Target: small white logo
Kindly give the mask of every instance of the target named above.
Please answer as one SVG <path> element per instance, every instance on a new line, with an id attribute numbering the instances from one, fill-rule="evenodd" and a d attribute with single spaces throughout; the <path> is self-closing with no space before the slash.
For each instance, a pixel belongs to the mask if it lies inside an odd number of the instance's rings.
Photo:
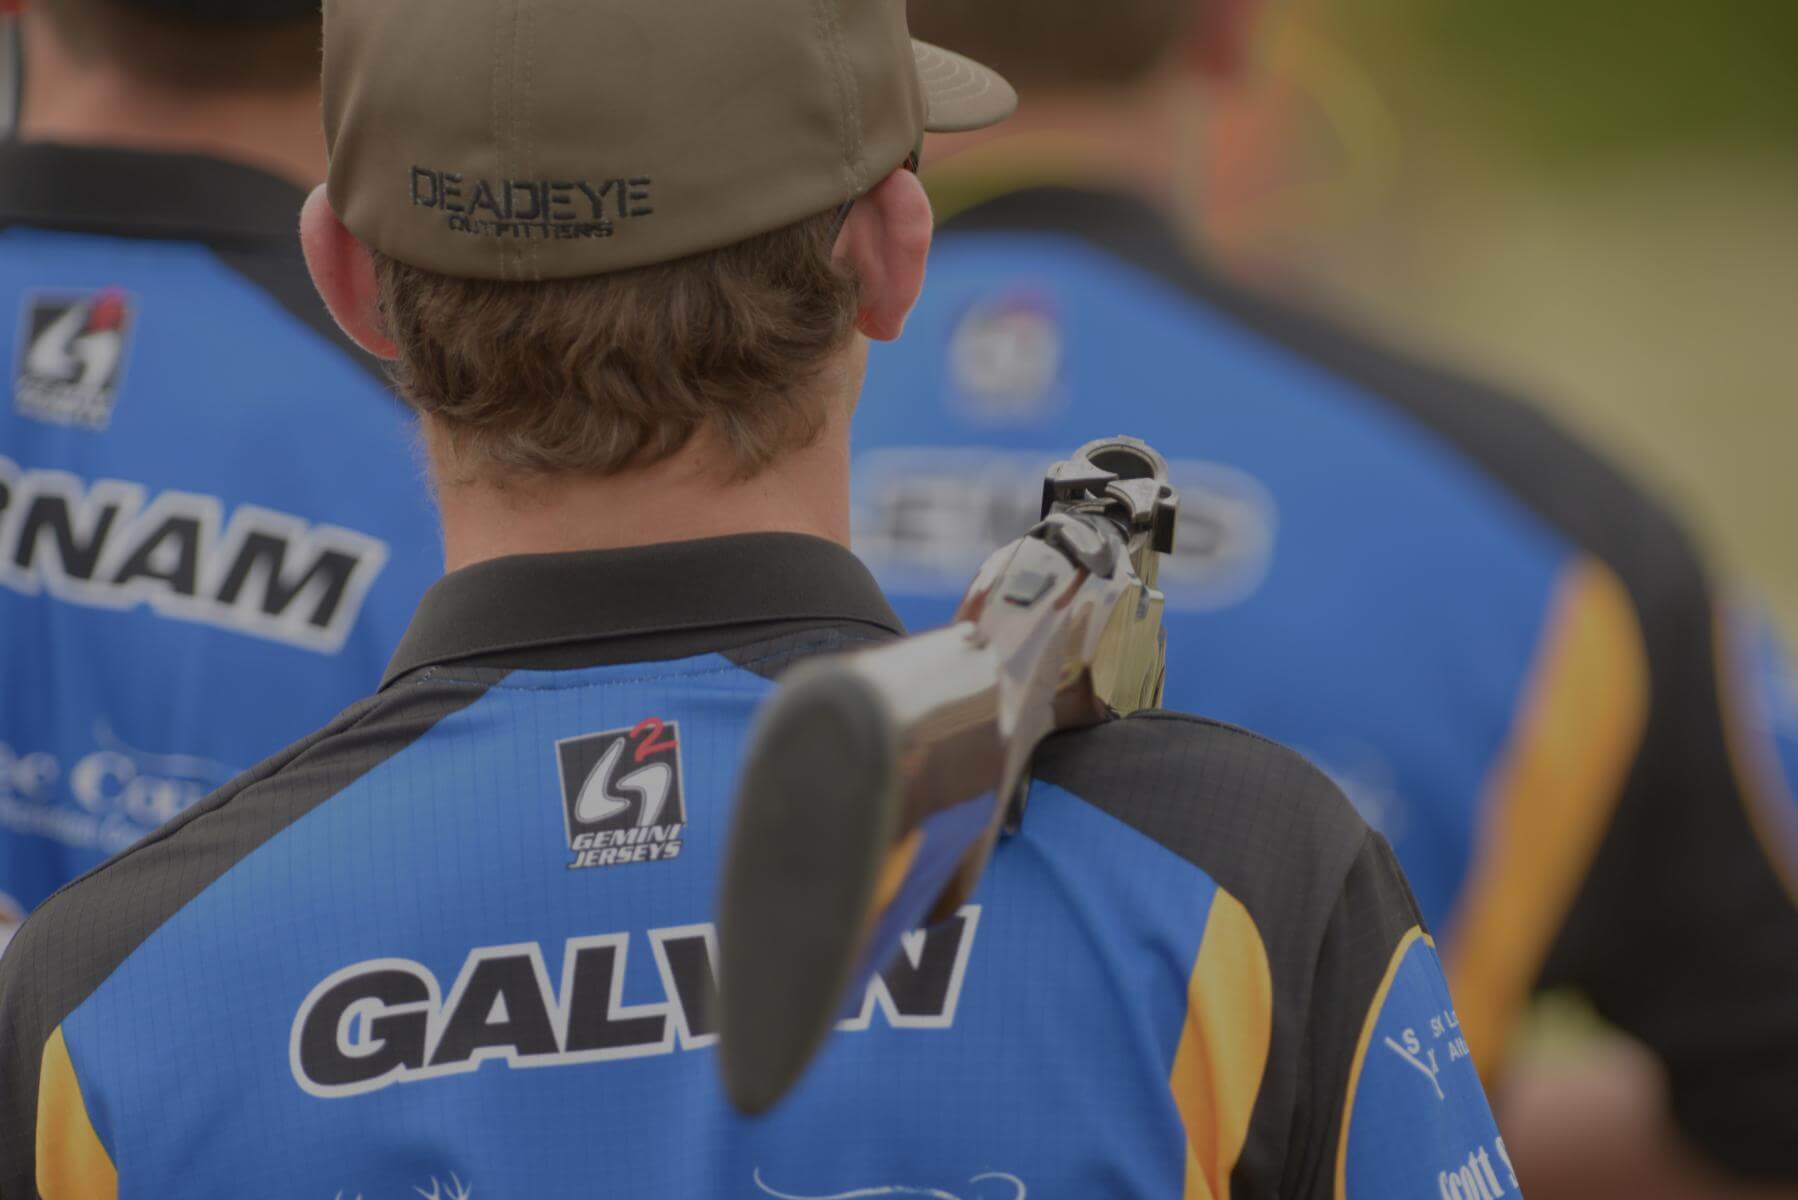
<path id="1" fill-rule="evenodd" d="M 430 1179 L 428 1189 L 423 1187 L 413 1187 L 413 1192 L 424 1200 L 473 1200 L 472 1183 L 464 1184 L 455 1173 L 451 1173 L 447 1183 L 434 1176 Z M 365 1200 L 361 1192 L 350 1198 L 341 1190 L 336 1193 L 335 1200 Z"/>
<path id="2" fill-rule="evenodd" d="M 1402 1029 L 1399 1037 L 1386 1036 L 1383 1040 L 1386 1047 L 1428 1080 L 1439 1102 L 1447 1100 L 1441 1078 L 1445 1064 L 1439 1056 L 1439 1050 L 1445 1050 L 1448 1065 L 1470 1058 L 1470 1050 L 1460 1031 L 1459 1017 L 1452 1009 L 1445 1009 L 1431 1016 L 1428 1021 L 1429 1045 L 1425 1044 L 1416 1026 Z"/>
<path id="3" fill-rule="evenodd" d="M 862 1187 L 826 1194 L 785 1192 L 769 1184 L 758 1166 L 753 1175 L 754 1184 L 762 1194 L 775 1200 L 860 1200 L 877 1197 L 919 1197 L 928 1200 L 1028 1200 L 1027 1185 L 1017 1176 L 1003 1172 L 987 1172 L 975 1175 L 967 1183 L 968 1191 L 958 1192 L 936 1187 L 895 1184 Z"/>
<path id="4" fill-rule="evenodd" d="M 1063 341 L 1060 319 L 1050 298 L 1030 292 L 1019 292 L 979 303 L 966 314 L 953 334 L 949 355 L 953 386 L 952 398 L 961 414 L 975 424 L 990 426 L 1034 426 L 1067 406 L 1068 394 L 1062 383 Z"/>
<path id="5" fill-rule="evenodd" d="M 33 419 L 95 431 L 108 428 L 116 401 L 134 317 L 133 300 L 120 290 L 108 289 L 85 295 L 27 295 L 25 302 L 15 399 L 18 412 Z"/>
<path id="6" fill-rule="evenodd" d="M 1445 1099 L 1439 1076 L 1442 1068 L 1438 1065 L 1436 1051 L 1408 1048 L 1389 1036 L 1384 1039 L 1385 1045 L 1409 1065 L 1424 1075 L 1429 1081 L 1439 1101 Z"/>
<path id="7" fill-rule="evenodd" d="M 471 1200 L 472 1194 L 471 1185 L 466 1185 L 452 1172 L 449 1184 L 445 1185 L 434 1176 L 430 1181 L 429 1191 L 423 1188 L 414 1188 L 415 1193 L 425 1200 Z"/>

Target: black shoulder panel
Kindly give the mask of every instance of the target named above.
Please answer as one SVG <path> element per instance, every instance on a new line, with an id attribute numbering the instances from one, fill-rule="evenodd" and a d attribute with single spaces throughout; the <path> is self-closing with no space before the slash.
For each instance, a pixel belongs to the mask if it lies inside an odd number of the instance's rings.
<path id="1" fill-rule="evenodd" d="M 1293 1131 L 1278 1195 L 1296 1197 L 1334 1197 L 1334 1168 L 1346 1111 L 1349 1084 L 1362 1031 L 1398 947 L 1412 929 L 1426 927 L 1389 843 L 1372 833 L 1350 867 L 1318 953 L 1312 992 L 1326 1001 L 1311 1004 L 1294 1104 Z"/>
<path id="2" fill-rule="evenodd" d="M 252 769 L 146 839 L 56 893 L 24 924 L 0 962 L 0 1197 L 28 1197 L 34 1192 L 35 1116 L 41 1053 L 50 1035 L 138 946 L 191 900 L 264 843 L 404 749 L 445 718 L 481 698 L 482 687 L 424 679 L 349 709 L 326 729 Z"/>
<path id="3" fill-rule="evenodd" d="M 1367 827 L 1333 782 L 1295 751 L 1229 725 L 1175 713 L 1151 712 L 1048 740 L 1033 761 L 1033 776 L 1078 796 L 1196 865 L 1247 908 L 1264 934 L 1304 926 L 1306 917 L 1321 920 L 1335 901 L 1344 874 L 1367 834 Z M 1291 865 L 1303 863 L 1309 875 L 1295 878 Z M 1298 952 L 1314 955 L 1316 942 Z"/>
<path id="4" fill-rule="evenodd" d="M 1329 1089 L 1316 1086 L 1320 1073 L 1351 1056 L 1362 1013 L 1345 1015 L 1343 1030 L 1316 1030 L 1313 997 L 1321 987 L 1332 1001 L 1354 990 L 1371 994 L 1402 931 L 1389 927 L 1415 919 L 1416 910 L 1387 852 L 1334 784 L 1300 755 L 1246 731 L 1196 718 L 1156 711 L 1049 740 L 1038 755 L 1032 774 L 1074 794 L 1191 862 L 1246 908 L 1266 948 L 1273 981 L 1273 1039 L 1266 1075 L 1234 1181 L 1242 1194 L 1289 1194 L 1280 1181 L 1293 1178 L 1294 1160 L 1315 1158 L 1318 1138 L 1326 1139 L 1334 1109 L 1312 1113 Z M 1377 896 L 1362 904 L 1356 881 L 1365 875 L 1372 888 L 1398 889 L 1402 904 Z"/>
<path id="5" fill-rule="evenodd" d="M 1535 407 L 1506 392 L 1448 370 L 1410 359 L 1322 318 L 1264 298 L 1191 268 L 1209 305 L 1393 405 L 1430 430 L 1566 538 L 1619 573 L 1645 612 L 1700 583 L 1704 574 L 1696 548 L 1680 524 L 1632 481 Z"/>

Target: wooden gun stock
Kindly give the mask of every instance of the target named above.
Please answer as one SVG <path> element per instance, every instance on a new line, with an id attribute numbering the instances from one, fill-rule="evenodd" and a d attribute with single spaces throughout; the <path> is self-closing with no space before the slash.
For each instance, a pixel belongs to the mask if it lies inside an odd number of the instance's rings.
<path id="1" fill-rule="evenodd" d="M 1051 470 L 1045 485 L 1044 520 L 1030 534 L 993 555 L 979 573 L 953 626 L 874 649 L 805 663 L 791 671 L 757 719 L 741 781 L 720 906 L 721 1054 L 727 1089 L 738 1108 L 755 1114 L 771 1108 L 796 1083 L 852 997 L 897 953 L 904 932 L 952 914 L 972 895 L 1006 824 L 1020 819 L 1030 757 L 1047 735 L 1160 704 L 1166 663 L 1157 556 L 1172 551 L 1177 502 L 1162 459 L 1143 442 L 1122 438 L 1093 443 Z"/>

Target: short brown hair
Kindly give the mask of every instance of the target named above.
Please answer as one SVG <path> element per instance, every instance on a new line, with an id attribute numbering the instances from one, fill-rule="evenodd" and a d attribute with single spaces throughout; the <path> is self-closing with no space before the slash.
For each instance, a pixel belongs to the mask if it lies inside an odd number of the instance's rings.
<path id="1" fill-rule="evenodd" d="M 383 315 L 401 354 L 393 374 L 399 391 L 416 410 L 433 418 L 451 440 L 457 481 L 575 473 L 604 475 L 666 459 L 708 425 L 728 448 L 737 477 L 753 477 L 785 453 L 812 444 L 824 428 L 829 402 L 811 386 L 828 360 L 849 341 L 858 309 L 858 288 L 850 270 L 832 260 L 838 219 L 830 213 L 720 250 L 616 274 L 530 284 L 451 278 L 376 255 Z"/>
<path id="2" fill-rule="evenodd" d="M 909 0 L 910 28 L 915 37 L 974 58 L 993 67 L 1022 90 L 1114 85 L 1137 82 L 1158 67 L 1197 21 L 1203 0 L 986 0 Z"/>
<path id="3" fill-rule="evenodd" d="M 322 63 L 322 18 L 314 17 L 273 25 L 230 25 L 176 17 L 109 0 L 46 0 L 47 15 L 58 36 L 78 61 L 113 63 L 141 78 L 166 86 L 188 90 L 287 91 L 317 83 Z"/>

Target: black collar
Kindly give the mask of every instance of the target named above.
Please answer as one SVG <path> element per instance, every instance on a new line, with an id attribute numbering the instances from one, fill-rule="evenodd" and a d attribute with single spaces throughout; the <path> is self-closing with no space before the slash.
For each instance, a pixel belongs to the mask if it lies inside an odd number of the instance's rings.
<path id="1" fill-rule="evenodd" d="M 956 235 L 1011 232 L 1059 234 L 1079 240 L 1175 288 L 1191 298 L 1257 332 L 1351 376 L 1366 378 L 1369 349 L 1334 323 L 1234 279 L 1208 262 L 1201 250 L 1182 234 L 1176 223 L 1150 202 L 1126 193 L 1057 186 L 1024 186 L 969 208 L 945 224 L 946 241 Z"/>
<path id="2" fill-rule="evenodd" d="M 478 659 L 485 665 L 520 665 L 534 660 L 526 651 L 607 643 L 607 662 L 653 661 L 702 653 L 740 642 L 746 627 L 853 622 L 893 636 L 903 629 L 866 568 L 849 551 L 822 539 L 790 534 L 757 534 L 611 551 L 506 558 L 476 565 L 445 577 L 427 593 L 383 681 L 383 687 L 422 667 Z"/>
<path id="3" fill-rule="evenodd" d="M 1192 266 L 1199 258 L 1195 247 L 1183 237 L 1174 222 L 1151 202 L 1127 193 L 1062 186 L 1024 186 L 988 199 L 954 216 L 943 225 L 944 234 L 1007 232 L 1056 233 L 1077 237 L 1125 261 L 1157 275 Z"/>
<path id="4" fill-rule="evenodd" d="M 306 193 L 294 184 L 250 167 L 214 158 L 51 143 L 6 143 L 0 146 L 0 223 L 91 233 L 195 241 L 218 246 L 237 246 L 276 239 L 288 244 L 297 241 L 298 216 Z"/>

